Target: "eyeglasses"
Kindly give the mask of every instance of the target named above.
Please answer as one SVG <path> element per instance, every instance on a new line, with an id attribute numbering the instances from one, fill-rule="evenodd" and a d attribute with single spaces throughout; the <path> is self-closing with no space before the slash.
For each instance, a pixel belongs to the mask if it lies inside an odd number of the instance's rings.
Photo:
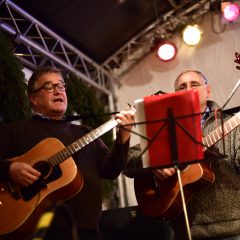
<path id="1" fill-rule="evenodd" d="M 181 84 L 181 85 L 176 87 L 175 90 L 178 91 L 184 91 L 188 89 L 189 86 L 191 89 L 195 89 L 200 87 L 204 85 L 206 85 L 198 82 L 190 82 L 189 84 L 185 83 Z"/>
<path id="2" fill-rule="evenodd" d="M 47 92 L 51 93 L 55 91 L 55 90 L 57 86 L 58 90 L 63 91 L 65 91 L 67 87 L 66 83 L 62 82 L 57 83 L 55 84 L 51 82 L 45 82 L 42 86 L 30 92 L 35 93 L 41 90 L 42 89 L 46 90 Z"/>

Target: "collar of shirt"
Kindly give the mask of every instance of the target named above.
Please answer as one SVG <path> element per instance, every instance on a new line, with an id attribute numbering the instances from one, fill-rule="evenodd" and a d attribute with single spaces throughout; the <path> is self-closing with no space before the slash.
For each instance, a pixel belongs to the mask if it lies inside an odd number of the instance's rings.
<path id="1" fill-rule="evenodd" d="M 207 105 L 207 107 L 204 113 L 201 117 L 201 126 L 202 128 L 204 123 L 208 117 L 210 113 L 210 109 Z"/>
<path id="2" fill-rule="evenodd" d="M 52 119 L 48 117 L 48 116 L 38 112 L 36 112 L 35 111 L 34 116 L 44 119 L 52 120 Z M 62 119 L 59 120 L 65 120 L 66 118 L 66 116 L 63 116 Z"/>

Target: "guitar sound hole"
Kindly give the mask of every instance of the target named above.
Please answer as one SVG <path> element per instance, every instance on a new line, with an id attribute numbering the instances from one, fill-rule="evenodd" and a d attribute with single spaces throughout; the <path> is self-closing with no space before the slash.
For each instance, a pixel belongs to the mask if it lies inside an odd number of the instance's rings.
<path id="1" fill-rule="evenodd" d="M 46 187 L 46 183 L 43 180 L 49 173 L 51 169 L 50 165 L 47 162 L 43 161 L 38 161 L 33 167 L 40 172 L 41 172 L 41 177 L 31 185 L 28 187 L 21 188 L 21 192 L 22 198 L 26 201 L 28 201 L 32 199 L 41 189 Z"/>
<path id="2" fill-rule="evenodd" d="M 46 177 L 49 173 L 51 169 L 50 165 L 46 162 L 44 161 L 41 161 L 37 162 L 34 166 L 34 168 L 40 172 L 41 172 L 41 177 L 42 179 Z"/>
<path id="3" fill-rule="evenodd" d="M 50 165 L 47 163 L 43 161 L 42 162 L 38 162 L 38 163 L 34 165 L 34 168 L 41 172 L 42 174 L 40 178 L 31 185 L 29 187 L 25 187 L 21 188 L 21 193 L 22 197 L 25 201 L 29 201 L 30 200 L 37 194 L 42 190 L 40 189 L 46 188 L 48 183 L 49 183 L 56 180 L 62 176 L 62 172 L 59 166 L 55 166 L 51 169 Z"/>

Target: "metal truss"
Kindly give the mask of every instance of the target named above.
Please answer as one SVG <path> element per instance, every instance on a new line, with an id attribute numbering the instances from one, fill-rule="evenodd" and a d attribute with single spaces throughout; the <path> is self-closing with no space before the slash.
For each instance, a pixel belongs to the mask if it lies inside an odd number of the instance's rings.
<path id="1" fill-rule="evenodd" d="M 128 42 L 120 49 L 105 61 L 102 65 L 111 75 L 113 79 L 118 79 L 122 77 L 136 64 L 144 57 L 151 52 L 155 48 L 154 44 L 161 39 L 169 39 L 176 31 L 179 26 L 182 26 L 192 22 L 208 12 L 209 12 L 210 8 L 210 1 L 208 0 L 193 1 L 189 0 L 185 0 L 182 5 L 173 5 L 171 0 L 169 0 L 173 7 L 173 9 L 165 14 L 160 18 L 156 20 L 153 24 L 149 26 L 133 38 Z"/>
<path id="2" fill-rule="evenodd" d="M 48 64 L 60 67 L 63 69 L 73 73 L 103 94 L 112 95 L 114 85 L 108 72 L 61 37 L 48 28 L 26 12 L 15 4 L 8 0 L 0 0 L 0 29 L 15 37 L 16 46 L 13 53 L 19 58 L 23 65 L 31 69 L 34 69 L 38 66 Z"/>
<path id="3" fill-rule="evenodd" d="M 210 11 L 210 3 L 214 2 L 219 0 L 202 0 L 198 1 L 188 0 L 184 0 L 181 5 L 173 4 L 176 1 L 169 0 L 173 6 L 172 10 L 166 13 L 128 42 L 120 49 L 105 61 L 101 66 L 85 55 L 58 35 L 9 0 L 0 0 L 0 28 L 13 36 L 17 44 L 14 53 L 23 63 L 23 64 L 31 69 L 35 68 L 46 63 L 59 66 L 75 74 L 90 85 L 94 87 L 100 92 L 110 96 L 114 95 L 116 83 L 135 65 L 154 49 L 154 45 L 160 39 L 169 39 L 176 31 L 179 26 L 186 24 L 197 19 Z"/>

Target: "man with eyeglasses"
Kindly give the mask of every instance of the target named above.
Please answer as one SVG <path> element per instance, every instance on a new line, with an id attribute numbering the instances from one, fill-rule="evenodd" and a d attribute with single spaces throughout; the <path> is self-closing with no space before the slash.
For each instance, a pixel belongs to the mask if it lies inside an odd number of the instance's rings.
<path id="1" fill-rule="evenodd" d="M 190 227 L 190 236 L 194 239 L 201 240 L 205 239 L 224 240 L 240 240 L 240 213 L 239 209 L 240 195 L 240 133 L 239 122 L 239 116 L 231 121 L 235 128 L 224 137 L 224 146 L 222 141 L 215 143 L 213 147 L 221 154 L 226 154 L 224 158 L 215 159 L 210 162 L 211 170 L 215 174 L 215 179 L 212 185 L 206 188 L 198 189 L 192 196 L 187 206 L 187 210 Z M 219 108 L 217 104 L 209 99 L 211 90 L 206 77 L 200 71 L 194 70 L 186 70 L 179 75 L 175 81 L 174 86 L 176 92 L 194 89 L 199 92 L 200 108 L 202 114 L 201 119 L 203 135 L 204 137 L 221 125 L 222 120 L 219 114 L 215 114 L 215 110 Z M 173 220 L 170 219 L 175 235 L 174 239 L 179 240 L 184 240 L 189 239 L 189 234 L 185 222 L 184 215 L 182 214 Z M 139 144 L 130 148 L 129 153 L 129 159 L 128 166 L 125 171 L 127 176 L 132 178 L 137 176 L 132 174 L 128 169 L 142 167 L 140 156 L 141 150 Z M 152 171 L 155 177 L 165 181 L 176 175 L 176 168 L 167 168 Z M 224 122 L 233 116 L 228 116 L 223 113 L 223 120 Z M 208 157 L 207 152 L 205 152 L 206 158 Z M 237 119 L 239 124 L 236 125 Z M 159 191 L 161 195 L 161 187 Z M 161 201 L 158 205 L 161 206 Z"/>
<path id="2" fill-rule="evenodd" d="M 62 152 L 58 156 L 54 155 L 48 159 L 54 167 L 50 177 L 48 177 L 48 166 L 37 164 L 33 166 L 29 164 L 27 160 L 31 161 L 31 155 L 38 159 L 37 153 L 33 151 L 25 161 L 18 161 L 18 158 L 13 161 L 8 160 L 15 157 L 19 157 L 32 150 L 37 144 L 46 139 L 53 138 L 60 140 L 66 146 L 70 146 L 68 153 L 73 154 L 73 158 L 76 165 L 80 171 L 80 176 L 74 176 L 74 182 L 79 182 L 79 189 L 75 186 L 65 190 L 59 197 L 61 199 L 62 195 L 69 198 L 65 203 L 66 209 L 57 208 L 51 227 L 45 239 L 55 239 L 68 240 L 73 239 L 71 225 L 75 222 L 80 240 L 91 240 L 98 239 L 99 229 L 98 222 L 101 215 L 102 200 L 101 191 L 101 178 L 112 179 L 117 178 L 121 171 L 127 159 L 127 155 L 129 144 L 131 125 L 134 121 L 135 114 L 132 109 L 125 110 L 120 112 L 115 115 L 114 126 L 118 125 L 117 138 L 111 150 L 110 151 L 98 136 L 98 131 L 91 135 L 77 142 L 76 140 L 82 138 L 92 130 L 90 127 L 82 125 L 79 126 L 67 121 L 64 114 L 67 108 L 67 104 L 66 85 L 60 71 L 51 67 L 43 67 L 36 70 L 29 79 L 27 91 L 30 104 L 33 110 L 33 115 L 32 119 L 7 124 L 0 127 L 0 180 L 13 183 L 23 189 L 20 194 L 14 193 L 19 200 L 25 196 L 26 204 L 33 204 L 33 208 L 41 202 L 32 203 L 32 198 L 40 198 L 39 191 L 47 189 L 58 180 L 62 185 L 63 189 L 66 183 L 63 178 L 60 182 L 61 176 L 65 177 L 69 174 L 75 175 L 75 167 L 62 169 L 57 164 L 60 159 L 65 157 L 66 152 Z M 54 151 L 54 146 L 48 145 L 46 141 L 43 149 L 39 150 L 40 157 L 49 151 Z M 46 202 L 51 206 L 55 207 L 59 205 L 57 195 L 53 202 Z M 49 192 L 49 195 L 45 196 L 47 200 L 53 193 Z M 59 186 L 55 186 L 56 193 Z M 40 162 L 46 159 L 39 159 Z M 27 188 L 29 192 L 23 190 Z M 70 219 L 74 222 L 69 223 Z M 85 143 L 91 140 L 89 144 Z M 36 188 L 38 190 L 35 195 Z M 33 227 L 29 224 L 29 228 Z M 123 127 L 121 126 L 131 124 Z"/>

